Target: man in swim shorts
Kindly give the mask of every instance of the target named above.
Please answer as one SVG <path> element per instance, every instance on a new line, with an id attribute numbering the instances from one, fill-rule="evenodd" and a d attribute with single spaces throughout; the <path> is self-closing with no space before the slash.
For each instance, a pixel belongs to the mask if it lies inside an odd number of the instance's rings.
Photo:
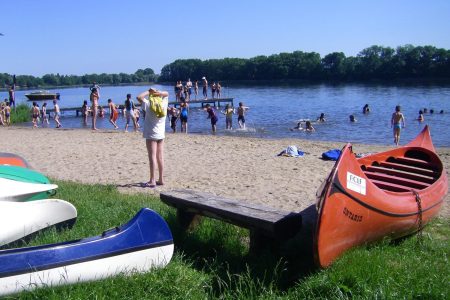
<path id="1" fill-rule="evenodd" d="M 395 111 L 392 115 L 391 122 L 391 128 L 393 128 L 394 139 L 394 143 L 398 146 L 399 145 L 400 133 L 402 127 L 405 128 L 405 120 L 404 116 L 401 112 L 401 108 L 398 104 L 395 109 Z"/>

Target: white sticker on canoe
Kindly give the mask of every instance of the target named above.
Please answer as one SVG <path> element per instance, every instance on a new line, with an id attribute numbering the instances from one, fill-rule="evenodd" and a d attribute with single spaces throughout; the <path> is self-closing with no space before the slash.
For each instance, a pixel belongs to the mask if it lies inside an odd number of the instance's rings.
<path id="1" fill-rule="evenodd" d="M 353 174 L 349 172 L 347 172 L 347 188 L 358 193 L 363 194 L 361 195 L 366 195 L 366 179 L 360 177 Z"/>

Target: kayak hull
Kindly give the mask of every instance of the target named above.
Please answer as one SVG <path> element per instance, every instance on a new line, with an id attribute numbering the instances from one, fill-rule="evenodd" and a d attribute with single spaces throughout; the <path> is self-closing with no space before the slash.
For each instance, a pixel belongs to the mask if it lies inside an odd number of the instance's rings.
<path id="1" fill-rule="evenodd" d="M 0 176 L 0 201 L 24 201 L 31 200 L 36 198 L 36 196 L 42 197 L 50 195 L 59 186 L 52 184 L 42 184 L 19 181 L 2 178 Z"/>
<path id="2" fill-rule="evenodd" d="M 101 279 L 120 274 L 127 274 L 146 272 L 154 268 L 163 267 L 170 262 L 174 249 L 172 235 L 168 226 L 162 217 L 150 209 L 146 208 L 141 210 L 134 218 L 124 225 L 104 232 L 99 236 L 62 243 L 41 246 L 0 251 L 0 295 L 6 295 L 45 286 L 53 286 Z"/>
<path id="3" fill-rule="evenodd" d="M 70 226 L 75 223 L 77 216 L 77 210 L 71 203 L 57 199 L 44 199 L 44 200 L 29 202 L 18 202 L 0 201 L 0 228 L 3 228 L 0 232 L 0 246 L 1 246 L 26 238 L 35 233 L 51 226 Z"/>

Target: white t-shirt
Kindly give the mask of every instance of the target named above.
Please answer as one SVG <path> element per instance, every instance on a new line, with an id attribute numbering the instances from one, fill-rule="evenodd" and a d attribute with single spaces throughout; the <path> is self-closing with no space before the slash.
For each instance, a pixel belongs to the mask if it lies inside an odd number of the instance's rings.
<path id="1" fill-rule="evenodd" d="M 145 112 L 145 116 L 143 136 L 146 139 L 156 140 L 160 140 L 165 138 L 165 125 L 166 117 L 158 118 L 155 114 L 150 108 L 150 104 L 148 99 L 144 99 L 142 104 Z M 162 100 L 162 105 L 164 110 L 167 110 L 168 104 L 168 97 L 164 97 Z"/>

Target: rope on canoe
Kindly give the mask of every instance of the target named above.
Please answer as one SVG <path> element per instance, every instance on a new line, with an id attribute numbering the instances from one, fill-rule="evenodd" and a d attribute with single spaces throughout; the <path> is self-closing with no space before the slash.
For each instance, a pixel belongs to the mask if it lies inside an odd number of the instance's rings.
<path id="1" fill-rule="evenodd" d="M 421 241 L 422 237 L 422 231 L 423 227 L 422 214 L 423 214 L 422 207 L 422 201 L 417 191 L 413 190 L 412 189 L 412 193 L 415 195 L 415 199 L 418 207 L 418 230 L 417 232 L 419 241 Z"/>

